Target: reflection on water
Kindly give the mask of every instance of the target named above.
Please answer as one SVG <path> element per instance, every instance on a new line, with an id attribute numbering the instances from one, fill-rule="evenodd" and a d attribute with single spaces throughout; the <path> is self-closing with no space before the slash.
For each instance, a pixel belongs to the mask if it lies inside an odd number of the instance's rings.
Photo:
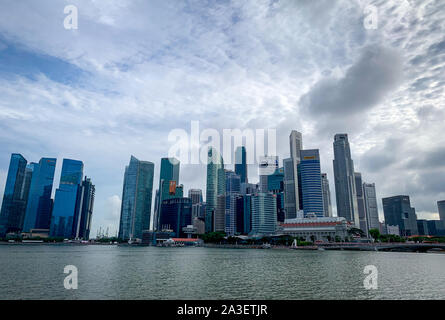
<path id="1" fill-rule="evenodd" d="M 445 299 L 445 254 L 337 251 L 309 251 L 201 248 L 173 248 L 110 246 L 32 245 L 0 245 L 0 299 Z M 77 290 L 66 290 L 62 284 L 66 275 L 62 271 L 66 265 L 76 265 L 79 273 L 79 286 Z M 365 276 L 363 272 L 365 265 L 375 265 L 378 269 L 378 290 L 366 290 L 363 285 Z"/>

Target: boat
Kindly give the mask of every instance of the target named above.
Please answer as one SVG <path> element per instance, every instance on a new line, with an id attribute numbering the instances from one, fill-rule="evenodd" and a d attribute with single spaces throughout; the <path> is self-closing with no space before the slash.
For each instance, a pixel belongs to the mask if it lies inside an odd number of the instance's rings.
<path id="1" fill-rule="evenodd" d="M 264 243 L 261 248 L 264 249 L 270 249 L 271 247 L 271 245 L 267 243 Z"/>

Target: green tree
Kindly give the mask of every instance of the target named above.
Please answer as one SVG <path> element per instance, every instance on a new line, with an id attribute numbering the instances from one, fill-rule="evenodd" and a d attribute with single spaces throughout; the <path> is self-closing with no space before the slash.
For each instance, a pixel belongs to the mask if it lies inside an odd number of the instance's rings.
<path id="1" fill-rule="evenodd" d="M 378 229 L 374 228 L 375 229 L 371 229 L 370 228 L 369 233 L 372 237 L 373 238 L 377 241 L 380 237 L 380 231 Z"/>

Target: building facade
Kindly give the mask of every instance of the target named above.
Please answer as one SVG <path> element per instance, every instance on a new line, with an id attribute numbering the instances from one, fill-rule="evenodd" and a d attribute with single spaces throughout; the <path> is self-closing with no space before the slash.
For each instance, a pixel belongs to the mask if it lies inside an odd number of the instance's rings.
<path id="1" fill-rule="evenodd" d="M 415 209 L 411 207 L 410 200 L 409 196 L 403 195 L 398 196 L 383 198 L 382 200 L 386 225 L 388 230 L 388 226 L 398 226 L 400 235 L 403 236 L 410 236 L 418 234 L 417 223 L 417 216 L 415 212 Z"/>
<path id="2" fill-rule="evenodd" d="M 296 210 L 295 213 L 302 208 L 302 204 L 300 202 L 301 197 L 299 193 L 300 188 L 299 186 L 298 171 L 298 167 L 301 158 L 300 153 L 303 147 L 302 134 L 296 130 L 292 130 L 289 137 L 290 147 L 290 156 L 292 160 L 293 170 L 294 193 L 295 201 L 295 206 Z"/>
<path id="3" fill-rule="evenodd" d="M 280 224 L 278 233 L 288 235 L 312 242 L 317 241 L 331 242 L 334 241 L 344 241 L 348 235 L 348 227 L 346 219 L 342 217 L 323 217 L 319 218 L 299 218 L 286 220 L 284 223 Z"/>
<path id="4" fill-rule="evenodd" d="M 357 228 L 360 228 L 359 220 L 357 199 L 355 183 L 354 168 L 354 164 L 352 158 L 347 134 L 336 134 L 334 138 L 334 158 L 333 163 L 335 186 L 337 209 L 337 216 L 343 217 L 348 221 L 354 223 Z"/>
<path id="5" fill-rule="evenodd" d="M 363 183 L 363 189 L 365 208 L 366 216 L 367 214 L 368 229 L 375 229 L 379 230 L 380 225 L 377 201 L 376 191 L 374 183 Z"/>
<path id="6" fill-rule="evenodd" d="M 368 228 L 367 214 L 365 204 L 363 185 L 361 173 L 357 172 L 354 173 L 357 201 L 359 220 L 360 229 L 364 232 L 366 236 L 369 236 L 368 232 L 369 226 Z"/>
<path id="7" fill-rule="evenodd" d="M 75 238 L 78 239 L 88 240 L 90 235 L 91 225 L 95 196 L 95 187 L 92 183 L 91 178 L 85 177 L 81 184 L 78 194 L 77 206 L 76 211 L 77 212 L 75 234 Z"/>
<path id="8" fill-rule="evenodd" d="M 327 217 L 333 217 L 332 210 L 331 195 L 330 190 L 329 181 L 326 173 L 322 173 L 321 176 L 322 185 L 323 201 L 323 206 L 324 216 Z"/>
<path id="9" fill-rule="evenodd" d="M 244 146 L 240 146 L 239 148 L 238 146 L 235 152 L 235 173 L 240 176 L 241 183 L 248 183 L 247 159 L 246 154 L 246 150 Z"/>
<path id="10" fill-rule="evenodd" d="M 324 217 L 323 197 L 320 162 L 319 152 L 318 148 L 313 150 L 300 150 L 300 163 L 298 167 L 300 172 L 302 200 L 303 209 L 305 216 L 312 215 L 310 216 Z"/>
<path id="11" fill-rule="evenodd" d="M 150 226 L 152 199 L 154 168 L 154 163 L 147 161 L 141 161 L 131 155 L 130 163 L 125 169 L 120 219 L 119 232 L 118 237 L 124 240 L 135 239 L 142 239 L 142 230 L 148 230 Z"/>
<path id="12" fill-rule="evenodd" d="M 291 219 L 296 218 L 297 211 L 296 204 L 295 184 L 294 169 L 294 164 L 292 158 L 288 158 L 283 160 L 284 175 L 284 204 L 286 219 Z"/>
<path id="13" fill-rule="evenodd" d="M 252 222 L 250 234 L 254 236 L 272 235 L 275 234 L 277 227 L 277 198 L 275 194 L 269 193 L 259 193 L 252 196 L 251 201 L 251 220 Z"/>
<path id="14" fill-rule="evenodd" d="M 191 199 L 187 198 L 172 198 L 163 201 L 161 205 L 162 211 L 160 222 L 160 226 L 161 230 L 172 230 L 175 234 L 176 237 L 181 237 L 186 236 L 182 229 L 192 224 L 192 204 Z"/>
<path id="15" fill-rule="evenodd" d="M 217 205 L 217 199 L 219 195 L 224 195 L 226 187 L 225 186 L 225 177 L 224 164 L 223 160 L 221 156 L 215 148 L 209 147 L 208 151 L 207 166 L 206 196 L 206 215 L 205 219 L 206 223 L 206 232 L 210 232 L 214 230 L 214 217 L 216 213 Z M 224 207 L 219 209 L 225 212 L 225 202 Z M 220 231 L 224 231 L 224 227 L 223 229 Z"/>

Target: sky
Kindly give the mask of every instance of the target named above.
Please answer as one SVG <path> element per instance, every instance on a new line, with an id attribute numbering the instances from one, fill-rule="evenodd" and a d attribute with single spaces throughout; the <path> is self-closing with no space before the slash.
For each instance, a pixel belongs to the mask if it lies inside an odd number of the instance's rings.
<path id="1" fill-rule="evenodd" d="M 63 158 L 83 160 L 85 173 L 97 187 L 91 236 L 95 236 L 98 228 L 108 228 L 113 235 L 118 228 L 124 169 L 132 156 L 155 163 L 154 190 L 158 186 L 160 157 L 166 157 L 172 144 L 167 138 L 174 128 L 190 132 L 191 121 L 199 121 L 200 129 L 276 129 L 278 157 L 289 157 L 289 134 L 292 129 L 303 133 L 303 148 L 320 150 L 322 171 L 328 174 L 335 213 L 335 190 L 333 182 L 333 138 L 336 133 L 348 133 L 356 172 L 362 172 L 364 182 L 376 184 L 380 215 L 383 221 L 382 197 L 405 194 L 410 196 L 419 218 L 438 219 L 436 201 L 445 199 L 445 92 L 445 1 L 415 1 L 393 0 L 367 1 L 299 0 L 185 1 L 153 0 L 103 1 L 1 0 L 0 6 L 0 194 L 3 195 L 11 153 L 21 153 L 27 160 L 36 162 L 42 157 L 58 158 L 55 181 L 57 188 Z M 180 180 L 186 190 L 199 187 L 205 192 L 206 169 L 203 164 L 181 165 Z M 78 10 L 78 29 L 66 29 L 64 7 L 73 4 Z M 366 25 L 370 7 L 378 10 L 371 29 Z M 258 182 L 256 167 L 249 166 L 249 181 Z"/>

